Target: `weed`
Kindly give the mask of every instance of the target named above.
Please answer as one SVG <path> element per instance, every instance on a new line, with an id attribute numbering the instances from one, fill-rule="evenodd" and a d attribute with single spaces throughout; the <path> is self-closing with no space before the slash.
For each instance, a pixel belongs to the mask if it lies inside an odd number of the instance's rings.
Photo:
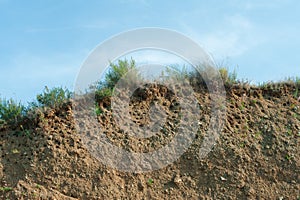
<path id="1" fill-rule="evenodd" d="M 149 186 L 153 186 L 152 185 L 154 182 L 155 181 L 151 178 L 150 177 L 147 181 L 147 183 Z"/>
<path id="2" fill-rule="evenodd" d="M 297 86 L 294 93 L 294 98 L 296 98 L 296 100 L 299 96 L 299 90 Z"/>
<path id="3" fill-rule="evenodd" d="M 104 88 L 97 90 L 95 93 L 95 100 L 98 102 L 102 100 L 106 97 L 111 97 L 113 93 L 113 89 L 109 88 Z"/>
<path id="4" fill-rule="evenodd" d="M 224 83 L 230 85 L 234 84 L 238 82 L 237 79 L 237 74 L 235 70 L 233 72 L 229 72 L 227 68 L 223 67 L 221 67 L 220 69 L 219 67 L 219 72 L 222 79 Z"/>
<path id="5" fill-rule="evenodd" d="M 101 115 L 103 112 L 103 111 L 97 104 L 95 107 L 95 110 L 94 110 L 97 116 Z"/>
<path id="6" fill-rule="evenodd" d="M 124 76 L 130 71 L 137 72 L 133 70 L 137 69 L 136 68 L 135 61 L 131 59 L 130 62 L 125 59 L 126 60 L 120 60 L 119 59 L 118 64 L 110 63 L 110 68 L 108 72 L 106 73 L 104 81 L 98 83 L 98 89 L 107 88 L 113 89 L 120 79 Z M 138 77 L 129 77 L 130 80 L 128 81 L 133 81 L 131 80 Z M 133 73 L 132 76 L 137 75 L 137 73 Z"/>
<path id="7" fill-rule="evenodd" d="M 234 100 L 233 99 L 229 99 L 227 100 L 230 104 L 234 104 Z"/>
<path id="8" fill-rule="evenodd" d="M 244 148 L 246 144 L 245 142 L 240 142 L 239 146 L 242 148 Z"/>
<path id="9" fill-rule="evenodd" d="M 239 108 L 241 111 L 245 110 L 245 102 L 241 102 L 241 106 L 240 104 Z"/>
<path id="10" fill-rule="evenodd" d="M 64 102 L 72 97 L 73 93 L 69 91 L 69 90 L 65 88 L 65 89 L 60 87 L 56 87 L 52 89 L 50 89 L 46 86 L 42 94 L 36 95 L 37 103 L 32 103 L 31 106 L 36 107 L 47 107 L 56 108 L 62 105 Z"/>
<path id="11" fill-rule="evenodd" d="M 4 191 L 5 192 L 13 190 L 13 188 L 11 187 L 0 187 L 0 191 Z"/>
<path id="12" fill-rule="evenodd" d="M 0 119 L 0 128 L 5 126 L 6 125 L 6 121 L 2 119 Z"/>
<path id="13" fill-rule="evenodd" d="M 290 109 L 294 111 L 297 111 L 298 107 L 298 106 L 292 103 L 290 106 Z"/>
<path id="14" fill-rule="evenodd" d="M 297 119 L 300 119 L 300 114 L 296 113 L 293 113 L 292 116 Z"/>
<path id="15" fill-rule="evenodd" d="M 1 122 L 0 124 L 4 124 L 13 125 L 21 121 L 25 114 L 25 108 L 20 102 L 18 103 L 12 99 L 6 100 L 7 99 L 3 99 L 1 100 L 0 101 L 0 116 Z"/>
<path id="16" fill-rule="evenodd" d="M 136 69 L 135 62 L 134 60 L 127 61 L 126 59 L 124 60 L 119 60 L 117 64 L 111 63 L 110 62 L 110 67 L 109 69 L 105 75 L 104 80 L 98 82 L 94 85 L 90 85 L 90 89 L 95 90 L 95 100 L 98 102 L 102 100 L 107 97 L 111 97 L 115 91 L 114 90 L 115 87 L 117 83 L 122 79 L 122 85 L 123 84 L 127 84 L 141 78 L 138 74 Z M 121 78 L 125 76 L 125 75 L 128 76 L 125 81 Z"/>
<path id="17" fill-rule="evenodd" d="M 257 102 L 257 100 L 256 99 L 252 99 L 250 102 L 250 103 L 253 107 Z"/>
<path id="18" fill-rule="evenodd" d="M 287 131 L 286 134 L 290 136 L 292 135 L 292 131 L 291 128 L 287 127 Z"/>
<path id="19" fill-rule="evenodd" d="M 32 195 L 35 199 L 37 197 L 37 193 L 33 192 Z"/>
<path id="20" fill-rule="evenodd" d="M 165 70 L 166 75 L 175 79 L 176 80 L 181 80 L 179 81 L 188 80 L 189 77 L 190 79 L 191 74 L 192 73 L 188 71 L 187 67 L 183 66 L 184 67 L 174 66 L 169 66 L 168 68 L 167 66 L 166 72 Z"/>
<path id="21" fill-rule="evenodd" d="M 260 130 L 259 132 L 255 133 L 254 137 L 257 138 L 261 137 L 261 133 L 262 134 Z"/>
<path id="22" fill-rule="evenodd" d="M 165 126 L 164 127 L 163 126 L 161 130 L 162 132 L 162 133 L 166 134 L 167 132 L 167 130 Z"/>
<path id="23" fill-rule="evenodd" d="M 24 129 L 23 125 L 20 125 L 20 130 L 22 131 L 23 135 L 27 136 L 28 137 L 29 137 L 31 133 L 30 132 L 28 129 Z"/>

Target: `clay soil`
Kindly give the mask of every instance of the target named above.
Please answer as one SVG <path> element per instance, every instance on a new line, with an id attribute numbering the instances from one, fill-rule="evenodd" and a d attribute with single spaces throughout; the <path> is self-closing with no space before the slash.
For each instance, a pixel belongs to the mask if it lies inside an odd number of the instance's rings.
<path id="1" fill-rule="evenodd" d="M 34 118 L 23 122 L 22 128 L 18 126 L 14 128 L 3 128 L 0 132 L 0 199 L 300 199 L 300 103 L 297 99 L 297 90 L 294 84 L 272 84 L 260 88 L 247 85 L 232 85 L 226 88 L 226 116 L 224 126 L 219 138 L 213 148 L 205 158 L 199 158 L 199 149 L 208 126 L 211 112 L 210 107 L 210 98 L 207 90 L 196 89 L 195 95 L 201 108 L 198 131 L 192 144 L 182 156 L 173 163 L 160 169 L 144 173 L 124 172 L 117 170 L 105 165 L 93 156 L 83 143 L 82 137 L 77 131 L 73 113 L 73 102 L 67 102 L 58 109 L 47 109 L 36 114 Z M 147 139 L 137 139 L 130 136 L 116 125 L 109 107 L 109 101 L 101 102 L 102 112 L 98 117 L 98 124 L 113 144 L 121 147 L 129 151 L 142 152 L 152 151 L 165 145 L 173 138 L 176 131 L 176 124 L 172 119 L 176 120 L 180 115 L 180 110 L 173 93 L 158 86 L 139 91 L 135 94 L 142 98 L 133 98 L 131 104 L 132 121 L 142 126 L 148 123 L 150 117 L 146 114 L 150 104 L 155 101 L 165 108 L 170 120 L 164 130 L 160 130 L 157 135 Z"/>

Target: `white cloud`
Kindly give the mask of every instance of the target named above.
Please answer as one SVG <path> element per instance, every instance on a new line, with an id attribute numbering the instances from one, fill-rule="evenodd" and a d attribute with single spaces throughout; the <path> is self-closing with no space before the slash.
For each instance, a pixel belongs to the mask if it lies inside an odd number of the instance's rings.
<path id="1" fill-rule="evenodd" d="M 265 41 L 264 39 L 255 26 L 250 20 L 246 18 L 241 15 L 233 15 L 225 18 L 220 22 L 220 24 L 209 32 L 203 35 L 199 35 L 195 29 L 190 28 L 186 29 L 186 26 L 184 32 L 199 43 L 204 46 L 206 50 L 213 54 L 214 57 L 222 57 L 220 58 L 228 57 L 232 57 L 239 56 L 243 54 L 248 50 Z"/>

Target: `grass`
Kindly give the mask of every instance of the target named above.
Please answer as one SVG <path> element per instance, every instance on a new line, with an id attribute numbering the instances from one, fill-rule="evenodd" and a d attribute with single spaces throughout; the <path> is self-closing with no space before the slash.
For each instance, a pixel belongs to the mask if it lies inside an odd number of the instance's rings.
<path id="1" fill-rule="evenodd" d="M 241 106 L 240 104 L 239 108 L 241 111 L 245 110 L 245 102 L 241 102 Z"/>
<path id="2" fill-rule="evenodd" d="M 259 83 L 258 86 L 259 88 L 264 89 L 271 89 L 276 90 L 280 89 L 283 85 L 288 84 L 294 85 L 295 87 L 294 97 L 296 97 L 298 98 L 300 87 L 300 77 L 296 76 L 294 77 L 290 77 L 286 78 L 283 80 L 275 82 L 271 81 Z"/>

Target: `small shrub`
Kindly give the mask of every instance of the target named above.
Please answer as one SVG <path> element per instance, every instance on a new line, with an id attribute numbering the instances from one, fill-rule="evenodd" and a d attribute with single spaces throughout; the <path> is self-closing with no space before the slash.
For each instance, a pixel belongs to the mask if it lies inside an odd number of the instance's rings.
<path id="1" fill-rule="evenodd" d="M 236 71 L 230 72 L 228 72 L 228 69 L 222 67 L 222 68 L 219 69 L 219 72 L 222 79 L 225 84 L 234 84 L 238 82 L 237 79 L 237 75 Z"/>
<path id="2" fill-rule="evenodd" d="M 206 80 L 202 77 L 203 76 L 199 74 L 201 73 L 196 73 L 190 76 L 190 83 L 192 86 L 196 86 L 198 87 L 200 86 L 205 88 L 206 90 L 207 88 L 207 84 Z"/>
<path id="3" fill-rule="evenodd" d="M 190 73 L 192 73 L 188 71 L 187 67 L 184 66 L 181 68 L 177 66 L 171 66 L 166 69 L 166 74 L 169 76 L 178 80 L 182 80 L 189 79 L 190 77 Z"/>
<path id="4" fill-rule="evenodd" d="M 105 98 L 106 97 L 111 97 L 113 93 L 113 90 L 110 88 L 104 88 L 97 90 L 95 93 L 95 97 L 96 101 L 99 101 Z"/>
<path id="5" fill-rule="evenodd" d="M 17 123 L 21 121 L 25 114 L 25 108 L 19 101 L 19 103 L 13 100 L 14 99 L 5 100 L 7 99 L 3 99 L 1 100 L 0 101 L 0 118 L 2 122 L 0 122 L 0 124 L 4 125 L 5 124 L 12 125 Z"/>
<path id="6" fill-rule="evenodd" d="M 113 95 L 114 89 L 116 85 L 126 74 L 126 78 L 122 80 L 122 84 L 126 84 L 129 82 L 137 80 L 141 78 L 138 74 L 136 69 L 135 62 L 134 60 L 126 61 L 128 60 L 119 60 L 117 64 L 111 63 L 110 62 L 110 67 L 105 76 L 103 81 L 99 81 L 96 85 L 89 86 L 92 87 L 90 88 L 95 90 L 95 98 L 97 102 L 101 101 L 102 100 L 106 97 L 110 97 Z M 127 73 L 130 72 L 130 74 Z"/>
<path id="7" fill-rule="evenodd" d="M 105 74 L 105 78 L 104 82 L 100 82 L 99 85 L 99 89 L 106 88 L 108 88 L 113 89 L 120 79 L 128 73 L 129 71 L 134 70 L 136 69 L 135 62 L 136 61 L 132 60 L 130 62 L 126 60 L 120 60 L 119 59 L 118 64 L 110 63 L 110 68 L 106 75 Z M 132 78 L 134 78 L 133 76 Z"/>
<path id="8" fill-rule="evenodd" d="M 217 70 L 219 71 L 217 71 L 213 68 L 211 68 L 209 67 L 204 69 L 200 68 L 198 69 L 202 69 L 198 72 L 197 70 L 192 70 L 188 75 L 190 79 L 191 84 L 194 85 L 206 85 L 207 83 L 207 81 L 211 81 L 218 80 L 219 77 L 219 75 L 222 80 L 224 84 L 231 85 L 237 83 L 238 83 L 237 75 L 236 71 L 230 72 L 229 72 L 227 68 L 222 67 Z"/>
<path id="9" fill-rule="evenodd" d="M 65 89 L 60 87 L 56 87 L 52 89 L 50 89 L 47 87 L 46 86 L 43 92 L 43 93 L 36 96 L 37 102 L 37 104 L 33 103 L 33 106 L 38 107 L 49 107 L 54 108 L 58 107 L 67 100 L 71 98 L 72 96 L 72 92 L 65 88 Z"/>

